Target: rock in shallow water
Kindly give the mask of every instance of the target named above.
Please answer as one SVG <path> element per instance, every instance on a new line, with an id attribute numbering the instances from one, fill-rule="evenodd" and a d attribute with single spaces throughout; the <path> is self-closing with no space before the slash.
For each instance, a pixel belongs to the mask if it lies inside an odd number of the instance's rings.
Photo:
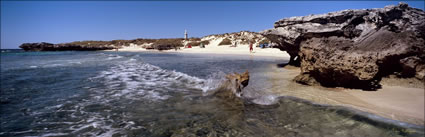
<path id="1" fill-rule="evenodd" d="M 232 99 L 238 98 L 243 95 L 242 89 L 246 87 L 249 83 L 249 77 L 250 79 L 249 73 L 248 71 L 244 71 L 246 72 L 240 74 L 238 73 L 230 74 L 226 75 L 226 79 L 223 84 L 214 95 L 218 97 Z"/>
<path id="2" fill-rule="evenodd" d="M 415 77 L 421 80 L 424 80 L 425 40 L 425 14 L 424 10 L 409 7 L 404 2 L 396 6 L 387 6 L 383 8 L 359 10 L 347 10 L 318 15 L 313 15 L 301 17 L 293 17 L 280 20 L 275 23 L 275 28 L 263 31 L 262 34 L 278 44 L 278 48 L 287 51 L 291 56 L 289 64 L 300 66 L 301 70 L 300 76 L 296 77 L 295 81 L 305 84 L 311 85 L 318 84 L 331 87 L 339 86 L 343 87 L 367 89 L 375 89 L 379 87 L 379 82 L 381 78 L 390 74 L 398 73 L 403 77 Z"/>

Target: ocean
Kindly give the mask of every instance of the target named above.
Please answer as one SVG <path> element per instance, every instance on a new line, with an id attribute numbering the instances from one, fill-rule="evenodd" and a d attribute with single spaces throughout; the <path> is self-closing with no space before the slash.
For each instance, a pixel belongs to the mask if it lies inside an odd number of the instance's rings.
<path id="1" fill-rule="evenodd" d="M 0 136 L 176 136 L 271 136 L 375 136 L 424 136 L 423 132 L 413 129 L 383 124 L 366 118 L 342 108 L 316 104 L 306 101 L 290 97 L 279 97 L 267 91 L 271 88 L 270 79 L 263 73 L 268 67 L 287 62 L 279 58 L 204 54 L 189 54 L 150 52 L 105 52 L 101 51 L 93 52 L 76 51 L 56 52 L 24 52 L 20 50 L 1 50 L 1 80 L 0 113 L 1 125 Z M 228 100 L 216 97 L 211 93 L 223 83 L 225 75 L 234 72 L 243 73 L 247 69 L 250 73 L 250 84 L 244 89 L 243 104 L 236 104 Z"/>

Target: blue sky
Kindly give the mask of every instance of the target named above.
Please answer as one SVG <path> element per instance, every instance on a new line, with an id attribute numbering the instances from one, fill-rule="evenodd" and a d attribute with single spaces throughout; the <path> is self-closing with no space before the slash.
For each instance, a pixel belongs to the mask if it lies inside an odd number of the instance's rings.
<path id="1" fill-rule="evenodd" d="M 123 2 L 115 1 L 89 1 L 91 2 L 77 1 L 1 1 L 1 49 L 16 48 L 21 44 L 27 42 L 44 42 L 57 43 L 87 40 L 105 40 L 124 39 L 147 38 L 172 38 L 183 37 L 184 29 L 188 29 L 189 37 L 200 37 L 211 34 L 216 34 L 230 32 L 237 32 L 242 30 L 259 31 L 266 29 L 273 28 L 274 22 L 282 18 L 294 16 L 302 16 L 312 14 L 319 14 L 347 9 L 381 8 L 387 5 L 396 5 L 399 1 L 303 1 L 299 2 L 293 1 L 269 1 L 265 2 L 255 1 L 209 1 L 205 2 L 195 1 L 161 1 L 157 2 L 149 1 L 127 1 Z M 424 1 L 404 1 L 413 7 L 424 9 Z"/>

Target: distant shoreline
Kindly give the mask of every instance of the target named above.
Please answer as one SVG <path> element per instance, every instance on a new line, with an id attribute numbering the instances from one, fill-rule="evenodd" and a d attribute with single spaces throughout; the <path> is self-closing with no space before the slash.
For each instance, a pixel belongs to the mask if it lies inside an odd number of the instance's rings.
<path id="1" fill-rule="evenodd" d="M 133 47 L 127 47 L 119 49 L 118 48 L 118 52 L 122 51 L 125 52 L 153 52 L 174 53 L 179 53 L 200 54 L 216 54 L 237 55 L 245 55 L 256 56 L 277 57 L 283 59 L 289 59 L 289 54 L 288 54 L 284 51 L 280 51 L 279 49 L 271 48 L 265 48 L 263 49 L 258 47 L 254 47 L 254 49 L 252 53 L 249 52 L 249 50 L 248 45 L 240 45 L 237 47 L 229 47 L 230 45 L 217 46 L 211 45 L 209 45 L 205 47 L 207 48 L 194 47 L 190 48 L 182 48 L 178 50 L 161 50 L 163 51 L 157 50 L 148 50 L 143 48 Z M 117 50 L 104 50 L 102 51 L 114 52 Z"/>

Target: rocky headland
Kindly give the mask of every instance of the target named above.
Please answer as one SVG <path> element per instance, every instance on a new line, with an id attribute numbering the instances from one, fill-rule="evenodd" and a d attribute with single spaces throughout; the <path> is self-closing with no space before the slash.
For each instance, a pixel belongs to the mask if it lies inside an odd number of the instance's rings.
<path id="1" fill-rule="evenodd" d="M 346 10 L 318 15 L 312 15 L 300 17 L 294 17 L 282 19 L 276 22 L 273 29 L 266 30 L 261 33 L 273 42 L 277 43 L 277 48 L 284 51 L 287 51 L 290 56 L 289 64 L 300 67 L 301 71 L 299 75 L 294 78 L 296 82 L 308 85 L 321 85 L 327 87 L 337 87 L 356 88 L 368 90 L 374 90 L 381 87 L 380 82 L 382 78 L 392 74 L 402 78 L 414 77 L 419 80 L 424 81 L 425 69 L 425 13 L 423 10 L 410 7 L 404 3 L 399 4 L 376 9 Z"/>
<path id="2" fill-rule="evenodd" d="M 19 47 L 26 51 L 67 51 L 71 50 L 80 51 L 87 51 L 104 50 L 115 49 L 116 47 L 112 45 L 102 44 L 98 44 L 94 42 L 90 46 L 90 42 L 85 43 L 83 44 L 79 44 L 75 42 L 73 43 L 68 43 L 54 44 L 45 42 L 42 42 L 38 43 L 24 43 L 21 45 Z"/>

